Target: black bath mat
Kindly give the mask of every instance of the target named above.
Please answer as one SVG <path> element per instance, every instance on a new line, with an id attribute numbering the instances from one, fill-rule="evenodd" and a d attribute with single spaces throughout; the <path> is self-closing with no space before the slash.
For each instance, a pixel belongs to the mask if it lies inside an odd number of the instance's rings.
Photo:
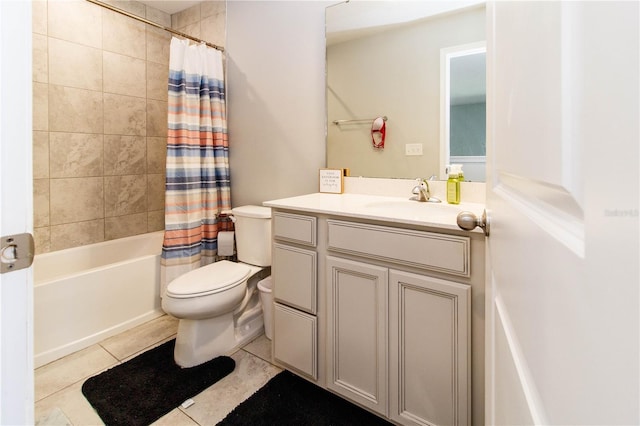
<path id="1" fill-rule="evenodd" d="M 222 356 L 197 366 L 184 369 L 175 364 L 173 354 L 176 340 L 171 340 L 132 359 L 86 380 L 82 387 L 82 392 L 104 422 L 110 426 L 122 425 L 133 426 L 148 425 L 180 405 L 186 400 L 196 395 L 234 370 L 235 366 L 234 360 L 226 356 Z"/>
<path id="2" fill-rule="evenodd" d="M 273 378 L 264 386 L 237 407 L 220 422 L 218 426 L 269 426 L 276 425 L 332 426 L 392 425 L 389 422 L 287 371 L 283 371 Z"/>

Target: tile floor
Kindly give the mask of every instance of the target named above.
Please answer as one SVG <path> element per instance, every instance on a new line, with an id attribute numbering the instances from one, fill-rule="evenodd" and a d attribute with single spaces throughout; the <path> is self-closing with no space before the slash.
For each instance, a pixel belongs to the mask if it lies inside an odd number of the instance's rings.
<path id="1" fill-rule="evenodd" d="M 145 351 L 175 337 L 178 321 L 170 316 L 165 315 L 39 368 L 35 372 L 35 417 L 37 425 L 70 425 L 79 426 L 104 424 L 80 391 L 82 383 L 89 377 L 123 362 Z M 282 369 L 271 364 L 271 341 L 262 335 L 230 355 L 236 362 L 236 367 L 233 372 L 192 399 L 196 402 L 187 409 L 178 407 L 157 421 L 153 425 L 214 425 L 224 418 L 231 410 L 261 387 Z"/>

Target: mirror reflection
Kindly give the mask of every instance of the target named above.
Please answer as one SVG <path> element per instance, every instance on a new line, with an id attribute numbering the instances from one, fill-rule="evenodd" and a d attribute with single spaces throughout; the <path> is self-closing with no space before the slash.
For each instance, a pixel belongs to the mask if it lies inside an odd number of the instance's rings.
<path id="1" fill-rule="evenodd" d="M 442 179 L 446 179 L 446 166 L 450 164 L 457 164 L 463 169 L 466 180 L 475 181 L 485 181 L 486 169 L 486 47 L 485 42 L 480 42 L 441 49 L 441 77 L 440 142 L 441 164 L 440 175 Z"/>
<path id="2" fill-rule="evenodd" d="M 446 1 L 415 2 L 411 1 L 353 1 L 327 7 L 327 168 L 349 168 L 352 176 L 407 178 L 442 176 L 449 150 L 441 149 L 441 81 L 440 74 L 442 49 L 485 41 L 485 3 Z M 371 143 L 373 119 L 387 117 L 384 149 L 376 148 Z M 429 9 L 420 11 L 415 7 Z"/>

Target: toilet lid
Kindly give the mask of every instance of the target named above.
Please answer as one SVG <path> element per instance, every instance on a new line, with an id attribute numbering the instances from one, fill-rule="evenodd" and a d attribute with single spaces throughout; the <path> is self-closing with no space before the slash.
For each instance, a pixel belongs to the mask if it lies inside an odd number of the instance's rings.
<path id="1" fill-rule="evenodd" d="M 247 279 L 250 273 L 250 266 L 224 260 L 207 265 L 194 270 L 182 275 L 171 282 L 167 288 L 167 295 L 177 298 L 185 298 L 217 293 L 233 287 L 241 283 Z"/>
<path id="2" fill-rule="evenodd" d="M 243 206 L 232 208 L 232 214 L 236 216 L 254 218 L 268 219 L 271 218 L 271 208 L 269 207 L 250 205 Z"/>

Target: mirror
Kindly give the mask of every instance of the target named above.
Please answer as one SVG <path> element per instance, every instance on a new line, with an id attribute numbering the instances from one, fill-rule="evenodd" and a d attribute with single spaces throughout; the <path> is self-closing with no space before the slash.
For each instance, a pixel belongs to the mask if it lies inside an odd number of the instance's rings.
<path id="1" fill-rule="evenodd" d="M 441 176 L 444 165 L 441 144 L 440 58 L 442 49 L 485 40 L 485 2 L 471 1 L 351 1 L 326 8 L 327 73 L 327 168 L 349 168 L 352 176 L 407 178 Z M 386 117 L 386 129 L 384 149 L 375 149 L 371 143 L 373 121 L 378 117 Z"/>

